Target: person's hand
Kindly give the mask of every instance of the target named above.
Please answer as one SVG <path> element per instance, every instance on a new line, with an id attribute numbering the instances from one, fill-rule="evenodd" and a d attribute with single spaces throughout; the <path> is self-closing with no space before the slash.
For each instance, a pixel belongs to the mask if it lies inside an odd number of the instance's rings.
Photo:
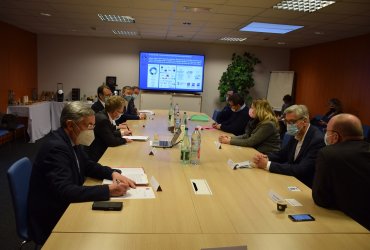
<path id="1" fill-rule="evenodd" d="M 121 129 L 121 135 L 123 136 L 127 136 L 132 135 L 132 131 L 128 129 Z"/>
<path id="2" fill-rule="evenodd" d="M 220 130 L 221 128 L 221 124 L 217 124 L 216 127 L 216 129 Z"/>
<path id="3" fill-rule="evenodd" d="M 219 142 L 225 144 L 230 144 L 231 138 L 230 136 L 225 135 L 221 135 L 219 138 Z"/>
<path id="4" fill-rule="evenodd" d="M 139 114 L 140 120 L 145 120 L 146 118 L 146 114 L 145 113 L 141 113 Z"/>
<path id="5" fill-rule="evenodd" d="M 131 139 L 125 138 L 126 142 L 126 143 L 130 143 L 134 141 Z"/>
<path id="6" fill-rule="evenodd" d="M 260 153 L 256 154 L 253 158 L 252 161 L 255 165 L 255 167 L 263 169 L 266 169 L 267 167 L 268 159 L 267 155 Z"/>
<path id="7" fill-rule="evenodd" d="M 136 188 L 135 182 L 129 178 L 117 172 L 113 172 L 112 175 L 113 184 L 114 183 L 122 183 L 129 186 L 131 188 Z"/>
<path id="8" fill-rule="evenodd" d="M 127 124 L 126 123 L 122 123 L 117 126 L 119 130 L 120 129 L 128 129 Z"/>
<path id="9" fill-rule="evenodd" d="M 129 185 L 118 181 L 113 181 L 113 183 L 109 185 L 109 190 L 110 196 L 122 196 L 126 194 L 127 190 L 129 190 Z"/>

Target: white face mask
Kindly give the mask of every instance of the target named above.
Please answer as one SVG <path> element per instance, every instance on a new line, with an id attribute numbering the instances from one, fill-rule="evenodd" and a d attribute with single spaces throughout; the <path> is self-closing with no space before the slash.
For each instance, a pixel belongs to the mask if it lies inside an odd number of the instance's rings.
<path id="1" fill-rule="evenodd" d="M 94 132 L 93 130 L 87 129 L 89 130 L 84 130 L 78 135 L 76 140 L 76 144 L 82 144 L 80 145 L 90 146 L 94 140 L 95 139 Z"/>
<path id="2" fill-rule="evenodd" d="M 95 139 L 94 132 L 92 129 L 89 129 L 81 131 L 81 130 L 76 123 L 74 123 L 76 127 L 77 127 L 80 132 L 77 136 L 76 140 L 76 144 L 79 145 L 81 145 L 90 146 L 91 144 L 94 140 Z M 74 130 L 73 132 L 75 133 Z"/>

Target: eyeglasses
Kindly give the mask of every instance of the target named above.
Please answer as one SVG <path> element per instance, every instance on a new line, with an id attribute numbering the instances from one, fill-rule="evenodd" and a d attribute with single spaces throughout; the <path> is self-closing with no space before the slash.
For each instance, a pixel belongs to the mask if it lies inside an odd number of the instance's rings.
<path id="1" fill-rule="evenodd" d="M 298 121 L 304 119 L 302 118 L 298 118 L 300 119 L 290 120 L 286 120 L 285 118 L 284 122 L 285 124 L 289 124 L 292 125 L 297 123 Z"/>

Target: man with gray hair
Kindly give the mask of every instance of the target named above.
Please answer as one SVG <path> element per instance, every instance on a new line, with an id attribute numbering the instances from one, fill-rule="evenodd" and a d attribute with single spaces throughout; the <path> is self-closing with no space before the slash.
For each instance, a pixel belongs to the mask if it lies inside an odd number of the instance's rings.
<path id="1" fill-rule="evenodd" d="M 291 137 L 285 146 L 279 151 L 266 155 L 259 153 L 253 159 L 253 161 L 257 167 L 275 173 L 294 176 L 309 187 L 311 187 L 315 170 L 315 161 L 319 150 L 325 146 L 322 133 L 315 127 L 310 125 L 309 115 L 307 107 L 304 105 L 293 105 L 284 110 L 285 118 L 285 123 L 287 126 L 287 132 Z"/>
<path id="2" fill-rule="evenodd" d="M 80 146 L 81 142 L 88 145 L 94 139 L 93 132 L 95 121 L 94 111 L 82 102 L 70 102 L 63 108 L 60 119 L 61 127 L 48 136 L 47 141 L 42 145 L 33 165 L 30 181 L 28 203 L 28 216 L 30 236 L 38 244 L 43 244 L 46 240 L 54 227 L 70 203 L 77 202 L 98 201 L 109 200 L 111 196 L 123 196 L 130 187 L 135 187 L 135 183 L 131 180 L 114 171 L 110 168 L 91 161 Z M 113 180 L 113 184 L 107 185 L 83 186 L 86 176 L 99 179 L 109 179 Z"/>
<path id="3" fill-rule="evenodd" d="M 312 190 L 312 195 L 316 204 L 323 207 L 340 210 L 370 230 L 370 204 L 367 199 L 370 195 L 370 144 L 363 140 L 363 130 L 360 119 L 355 116 L 350 114 L 338 114 L 329 120 L 326 131 L 325 138 L 325 143 L 328 145 L 319 152 L 316 163 L 316 170 Z"/>

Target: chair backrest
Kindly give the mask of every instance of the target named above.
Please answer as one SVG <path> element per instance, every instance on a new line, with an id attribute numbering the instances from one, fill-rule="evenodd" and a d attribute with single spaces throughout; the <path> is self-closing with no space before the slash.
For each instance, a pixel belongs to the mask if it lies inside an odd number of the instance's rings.
<path id="1" fill-rule="evenodd" d="M 20 237 L 25 240 L 29 240 L 28 229 L 28 197 L 29 185 L 32 168 L 32 163 L 26 156 L 13 164 L 8 170 L 7 175 L 10 187 L 13 203 L 15 213 L 16 223 L 17 232 Z"/>
<path id="2" fill-rule="evenodd" d="M 216 109 L 215 109 L 212 116 L 212 118 L 215 122 L 217 119 L 218 114 L 222 111 L 220 111 Z"/>

